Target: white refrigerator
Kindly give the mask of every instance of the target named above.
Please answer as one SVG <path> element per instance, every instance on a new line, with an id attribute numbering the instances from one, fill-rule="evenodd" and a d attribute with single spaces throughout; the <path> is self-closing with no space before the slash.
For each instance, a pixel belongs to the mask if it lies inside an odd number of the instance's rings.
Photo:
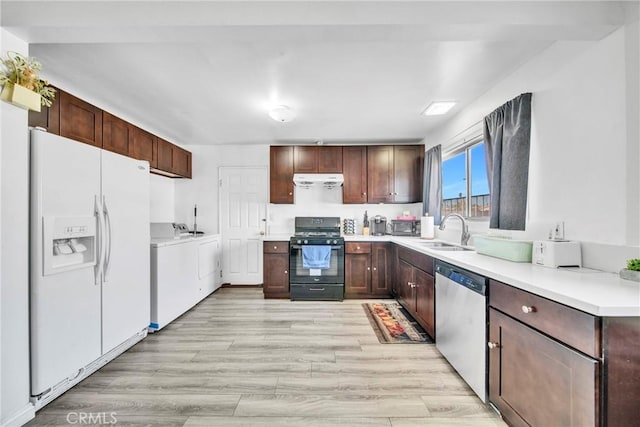
<path id="1" fill-rule="evenodd" d="M 150 283 L 149 164 L 42 131 L 31 130 L 31 185 L 30 240 L 31 394 L 38 399 L 51 400 L 145 336 L 150 317 Z"/>

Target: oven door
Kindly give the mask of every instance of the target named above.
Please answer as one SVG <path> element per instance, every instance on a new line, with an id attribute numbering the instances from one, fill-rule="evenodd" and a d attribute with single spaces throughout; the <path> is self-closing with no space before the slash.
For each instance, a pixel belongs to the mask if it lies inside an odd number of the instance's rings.
<path id="1" fill-rule="evenodd" d="M 293 244 L 290 245 L 290 283 L 301 284 L 344 284 L 344 245 L 325 245 L 331 247 L 330 265 L 328 269 L 303 268 L 302 249 L 305 245 Z M 324 245 L 313 245 L 316 246 L 326 246 Z"/>

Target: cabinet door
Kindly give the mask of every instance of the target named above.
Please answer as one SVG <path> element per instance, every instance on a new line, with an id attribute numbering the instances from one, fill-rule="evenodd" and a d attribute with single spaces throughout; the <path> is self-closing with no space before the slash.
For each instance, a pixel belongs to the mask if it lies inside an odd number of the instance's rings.
<path id="1" fill-rule="evenodd" d="M 318 173 L 318 146 L 294 146 L 293 150 L 294 152 L 294 173 Z"/>
<path id="2" fill-rule="evenodd" d="M 410 203 L 422 201 L 422 178 L 424 146 L 416 145 L 410 146 L 394 146 L 393 163 L 394 163 L 393 174 L 393 199 L 394 203 Z"/>
<path id="3" fill-rule="evenodd" d="M 583 355 L 507 316 L 490 307 L 490 324 L 489 341 L 494 348 L 489 350 L 489 394 L 491 402 L 499 409 L 510 425 L 519 426 L 593 426 L 598 424 L 599 414 L 598 396 L 599 362 Z"/>
<path id="4" fill-rule="evenodd" d="M 68 138 L 99 147 L 102 147 L 103 127 L 102 110 L 65 92 L 59 92 L 60 100 L 60 135 Z"/>
<path id="5" fill-rule="evenodd" d="M 416 306 L 413 286 L 414 280 L 414 267 L 402 260 L 398 261 L 398 276 L 399 280 L 398 287 L 398 300 L 411 314 L 415 314 L 416 310 Z"/>
<path id="6" fill-rule="evenodd" d="M 416 313 L 416 320 L 422 325 L 425 330 L 431 337 L 435 337 L 435 294 L 434 277 L 419 269 L 415 269 Z"/>
<path id="7" fill-rule="evenodd" d="M 188 151 L 174 145 L 173 150 L 173 172 L 184 177 L 191 178 L 191 153 Z"/>
<path id="8" fill-rule="evenodd" d="M 343 173 L 343 146 L 320 146 L 318 149 L 318 173 Z"/>
<path id="9" fill-rule="evenodd" d="M 394 201 L 394 178 L 393 174 L 394 162 L 394 150 L 393 146 L 368 146 L 367 151 L 368 179 L 367 183 L 368 193 L 368 203 L 385 203 Z"/>
<path id="10" fill-rule="evenodd" d="M 345 297 L 370 295 L 371 291 L 371 254 L 367 253 L 363 254 L 347 254 L 345 257 Z"/>
<path id="11" fill-rule="evenodd" d="M 343 204 L 361 204 L 367 202 L 367 147 L 363 146 L 345 146 L 343 149 L 343 173 L 344 177 L 343 192 Z"/>
<path id="12" fill-rule="evenodd" d="M 264 265 L 263 274 L 263 290 L 265 297 L 278 297 L 285 298 L 289 296 L 289 253 L 265 253 L 263 260 Z"/>
<path id="13" fill-rule="evenodd" d="M 124 155 L 128 155 L 132 151 L 133 133 L 133 127 L 127 122 L 105 111 L 103 113 L 103 147 L 104 149 Z"/>
<path id="14" fill-rule="evenodd" d="M 32 127 L 38 127 L 46 129 L 48 133 L 59 135 L 60 133 L 60 90 L 56 88 L 56 96 L 51 106 L 52 107 L 41 106 L 41 111 L 39 112 L 29 110 L 28 117 L 28 125 Z"/>
<path id="15" fill-rule="evenodd" d="M 173 172 L 173 151 L 174 145 L 160 138 L 157 138 L 157 168 L 164 171 L 169 172 Z"/>
<path id="16" fill-rule="evenodd" d="M 272 146 L 270 149 L 270 203 L 293 204 L 293 159 L 294 146 Z"/>
<path id="17" fill-rule="evenodd" d="M 391 251 L 388 243 L 374 243 L 372 246 L 372 256 L 371 254 L 372 264 L 371 293 L 376 296 L 390 296 L 392 291 L 391 288 L 391 282 L 392 278 L 390 270 L 391 264 Z"/>
<path id="18" fill-rule="evenodd" d="M 129 155 L 136 159 L 149 161 L 151 168 L 158 168 L 157 155 L 157 138 L 153 135 L 139 128 L 135 127 L 133 129 L 133 138 L 131 148 Z"/>

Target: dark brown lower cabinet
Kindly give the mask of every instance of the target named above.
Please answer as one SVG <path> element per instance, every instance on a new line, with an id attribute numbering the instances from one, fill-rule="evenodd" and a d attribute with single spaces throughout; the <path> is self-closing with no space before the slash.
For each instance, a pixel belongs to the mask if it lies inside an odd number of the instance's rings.
<path id="1" fill-rule="evenodd" d="M 489 338 L 489 397 L 509 423 L 515 426 L 573 426 L 578 427 L 599 425 L 599 410 L 598 399 L 600 363 L 542 334 L 520 322 L 490 307 L 489 314 L 490 327 Z"/>
<path id="2" fill-rule="evenodd" d="M 434 277 L 426 269 L 432 271 L 433 259 L 427 256 L 404 248 L 398 248 L 397 270 L 396 272 L 397 280 L 395 287 L 398 301 L 414 318 L 425 330 L 430 336 L 435 338 L 435 288 Z M 414 263 L 409 261 L 413 259 Z"/>
<path id="3" fill-rule="evenodd" d="M 390 244 L 381 242 L 372 243 L 366 242 L 347 242 L 345 246 L 345 298 L 385 298 L 391 296 L 391 279 L 389 272 L 391 267 Z"/>
<path id="4" fill-rule="evenodd" d="M 289 298 L 289 241 L 267 241 L 263 243 L 263 292 L 265 298 Z"/>

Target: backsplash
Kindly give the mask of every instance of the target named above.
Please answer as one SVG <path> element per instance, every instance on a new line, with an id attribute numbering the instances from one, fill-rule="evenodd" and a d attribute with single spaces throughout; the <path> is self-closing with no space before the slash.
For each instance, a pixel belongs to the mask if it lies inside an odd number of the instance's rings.
<path id="1" fill-rule="evenodd" d="M 377 215 L 385 216 L 389 220 L 394 219 L 405 211 L 409 211 L 411 215 L 421 216 L 422 203 L 404 204 L 342 204 L 342 192 L 340 188 L 328 189 L 318 186 L 319 187 L 306 188 L 294 187 L 294 205 L 269 204 L 268 211 L 267 234 L 271 235 L 282 234 L 292 234 L 294 230 L 294 217 L 299 216 L 336 216 L 342 218 L 354 218 L 356 222 L 356 233 L 361 234 L 363 216 L 366 209 L 369 219 Z"/>

